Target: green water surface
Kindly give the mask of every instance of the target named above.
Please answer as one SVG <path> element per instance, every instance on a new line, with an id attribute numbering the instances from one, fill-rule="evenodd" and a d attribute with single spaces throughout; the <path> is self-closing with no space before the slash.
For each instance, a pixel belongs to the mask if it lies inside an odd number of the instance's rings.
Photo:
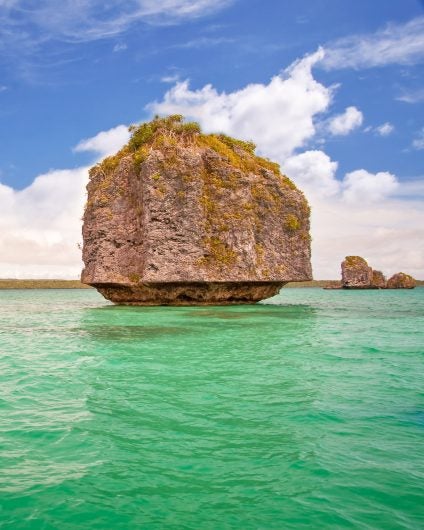
<path id="1" fill-rule="evenodd" d="M 191 529 L 196 530 L 223 529 L 423 529 L 424 425 L 424 288 L 411 291 L 327 291 L 319 289 L 286 289 L 267 304 L 234 307 L 146 308 L 112 306 L 91 290 L 0 291 L 0 529 Z"/>

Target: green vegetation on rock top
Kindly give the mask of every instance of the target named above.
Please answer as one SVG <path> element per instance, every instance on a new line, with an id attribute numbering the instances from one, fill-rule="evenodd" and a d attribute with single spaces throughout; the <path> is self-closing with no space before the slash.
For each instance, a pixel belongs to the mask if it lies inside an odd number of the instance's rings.
<path id="1" fill-rule="evenodd" d="M 185 122 L 183 115 L 172 115 L 167 117 L 156 117 L 150 122 L 130 126 L 131 137 L 127 145 L 116 154 L 105 159 L 98 165 L 104 172 L 109 173 L 115 169 L 123 157 L 132 155 L 135 166 L 139 169 L 148 156 L 151 149 L 169 148 L 180 144 L 202 148 L 210 148 L 226 159 L 236 168 L 246 172 L 257 172 L 268 170 L 281 177 L 284 184 L 291 188 L 296 189 L 294 184 L 286 175 L 281 175 L 279 164 L 255 155 L 256 146 L 253 142 L 236 139 L 224 134 L 206 134 L 202 133 L 200 126 L 197 122 Z"/>
<path id="2" fill-rule="evenodd" d="M 345 259 L 345 264 L 349 266 L 368 265 L 368 264 L 365 259 L 359 256 L 346 256 Z"/>

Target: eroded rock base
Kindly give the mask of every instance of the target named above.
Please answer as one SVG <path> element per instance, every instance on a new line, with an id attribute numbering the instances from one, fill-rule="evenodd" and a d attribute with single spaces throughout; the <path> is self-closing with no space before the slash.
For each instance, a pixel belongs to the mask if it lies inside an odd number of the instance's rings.
<path id="1" fill-rule="evenodd" d="M 143 283 L 136 285 L 108 284 L 92 284 L 105 298 L 118 305 L 151 306 L 168 305 L 177 306 L 210 305 L 250 304 L 275 296 L 287 282 L 177 282 Z"/>

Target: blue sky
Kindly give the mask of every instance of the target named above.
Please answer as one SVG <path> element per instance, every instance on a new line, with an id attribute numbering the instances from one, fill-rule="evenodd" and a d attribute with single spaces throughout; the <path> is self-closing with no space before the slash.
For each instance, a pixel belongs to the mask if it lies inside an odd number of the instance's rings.
<path id="1" fill-rule="evenodd" d="M 314 268 L 316 277 L 337 277 L 340 259 L 346 254 L 360 253 L 389 273 L 404 268 L 424 278 L 423 234 L 417 232 L 422 224 L 424 129 L 423 109 L 424 15 L 423 3 L 416 0 L 301 0 L 293 1 L 225 0 L 134 0 L 103 2 L 96 0 L 62 1 L 0 0 L 0 229 L 0 276 L 76 276 L 81 263 L 76 245 L 80 238 L 80 213 L 87 165 L 116 148 L 127 138 L 122 126 L 150 118 L 152 114 L 179 111 L 200 121 L 205 130 L 220 130 L 256 141 L 260 152 L 277 160 L 307 194 L 313 206 Z M 50 211 L 49 200 L 61 204 L 61 209 Z"/>

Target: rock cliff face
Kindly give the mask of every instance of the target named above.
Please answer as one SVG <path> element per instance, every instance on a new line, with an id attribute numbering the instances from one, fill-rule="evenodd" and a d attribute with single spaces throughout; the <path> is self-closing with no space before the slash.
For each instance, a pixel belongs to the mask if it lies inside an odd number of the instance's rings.
<path id="1" fill-rule="evenodd" d="M 387 282 L 387 288 L 396 289 L 402 288 L 407 289 L 411 289 L 416 287 L 416 283 L 415 279 L 411 276 L 402 272 L 399 272 L 391 277 Z"/>
<path id="2" fill-rule="evenodd" d="M 97 288 L 105 297 L 117 303 L 137 305 L 173 304 L 177 305 L 202 304 L 250 303 L 275 295 L 286 282 L 311 280 L 309 221 L 309 209 L 306 199 L 288 178 L 280 173 L 278 165 L 254 155 L 254 144 L 233 139 L 223 135 L 204 135 L 196 123 L 184 123 L 181 116 L 171 116 L 144 124 L 134 129 L 129 144 L 118 153 L 91 169 L 83 228 L 83 258 L 85 266 L 81 281 Z"/>
<path id="3" fill-rule="evenodd" d="M 370 267 L 365 259 L 359 256 L 347 256 L 341 265 L 342 273 L 342 282 L 341 287 L 347 289 L 394 289 L 405 288 L 410 289 L 416 287 L 416 282 L 413 277 L 401 272 L 394 275 L 387 281 L 385 277 L 381 271 L 374 270 Z"/>
<path id="4" fill-rule="evenodd" d="M 342 273 L 342 287 L 347 288 L 359 289 L 364 288 L 370 288 L 373 278 L 373 271 L 364 258 L 357 256 L 347 256 L 341 265 Z"/>
<path id="5" fill-rule="evenodd" d="M 372 279 L 371 286 L 372 288 L 383 289 L 387 287 L 387 283 L 386 279 L 384 275 L 381 271 L 373 270 L 372 273 Z"/>

